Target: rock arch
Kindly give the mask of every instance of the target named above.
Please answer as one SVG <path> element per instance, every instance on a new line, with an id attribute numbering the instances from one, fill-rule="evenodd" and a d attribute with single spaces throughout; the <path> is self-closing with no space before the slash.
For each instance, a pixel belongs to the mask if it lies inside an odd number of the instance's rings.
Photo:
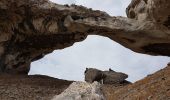
<path id="1" fill-rule="evenodd" d="M 84 40 L 87 36 L 93 34 L 98 35 L 105 36 L 136 52 L 153 55 L 157 55 L 170 56 L 170 29 L 169 27 L 170 23 L 169 19 L 170 15 L 170 2 L 167 0 L 133 0 L 126 10 L 128 18 L 124 17 L 118 17 L 110 16 L 104 12 L 91 10 L 86 8 L 82 6 L 70 5 L 72 6 L 64 5 L 59 5 L 51 2 L 47 0 L 1 0 L 0 3 L 0 68 L 1 72 L 18 73 L 27 73 L 29 69 L 31 62 L 39 59 L 56 49 L 62 49 L 66 47 L 70 46 L 77 42 Z M 158 4 L 160 8 L 156 8 Z"/>

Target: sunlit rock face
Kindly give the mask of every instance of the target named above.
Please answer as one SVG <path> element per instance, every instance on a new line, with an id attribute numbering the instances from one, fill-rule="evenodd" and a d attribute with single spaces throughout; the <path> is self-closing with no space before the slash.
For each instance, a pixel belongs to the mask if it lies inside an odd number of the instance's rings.
<path id="1" fill-rule="evenodd" d="M 134 19 L 143 21 L 144 20 L 150 20 L 156 23 L 161 24 L 169 28 L 170 22 L 170 11 L 168 10 L 170 7 L 169 2 L 170 4 L 170 1 L 166 0 L 132 0 L 131 4 L 127 7 L 126 12 L 128 17 Z"/>
<path id="2" fill-rule="evenodd" d="M 57 95 L 51 100 L 106 100 L 103 95 L 100 88 L 101 88 L 101 85 L 97 82 L 95 82 L 92 84 L 84 82 L 73 82 L 66 90 L 59 95 Z"/>
<path id="3" fill-rule="evenodd" d="M 166 0 L 132 0 L 130 4 L 127 8 L 126 11 L 128 18 L 134 19 L 138 21 L 142 24 L 144 25 L 143 27 L 141 24 L 141 30 L 143 30 L 143 28 L 147 28 L 148 26 L 148 29 L 145 29 L 149 31 L 149 27 L 151 31 L 152 30 L 154 30 L 150 33 L 149 33 L 146 32 L 145 36 L 147 33 L 149 38 L 150 36 L 148 35 L 153 35 L 160 39 L 161 40 L 157 40 L 157 43 L 147 43 L 147 45 L 141 47 L 147 53 L 151 53 L 151 52 L 163 55 L 170 55 L 170 45 L 168 41 L 169 41 L 170 31 L 169 32 L 170 26 L 170 10 L 167 9 L 170 9 L 170 1 Z M 145 23 L 147 24 L 143 24 L 143 23 L 147 22 Z M 159 32 L 162 31 L 163 33 Z M 163 38 L 166 37 L 167 35 L 167 38 Z M 145 40 L 148 41 L 148 40 L 149 39 Z M 150 28 L 151 27 L 153 28 Z M 168 42 L 165 42 L 166 41 Z"/>
<path id="4" fill-rule="evenodd" d="M 27 73 L 30 67 L 30 63 L 41 58 L 45 55 L 51 52 L 56 49 L 62 49 L 72 45 L 76 42 L 82 41 L 89 35 L 94 34 L 108 37 L 113 40 L 132 50 L 136 52 L 154 55 L 159 55 L 170 56 L 170 42 L 169 17 L 170 1 L 166 0 L 133 0 L 127 9 L 128 18 L 124 17 L 112 17 L 104 12 L 98 11 L 94 11 L 81 6 L 71 5 L 73 6 L 63 5 L 59 5 L 51 2 L 47 0 L 1 0 L 0 3 L 0 68 L 1 72 L 16 73 Z"/>

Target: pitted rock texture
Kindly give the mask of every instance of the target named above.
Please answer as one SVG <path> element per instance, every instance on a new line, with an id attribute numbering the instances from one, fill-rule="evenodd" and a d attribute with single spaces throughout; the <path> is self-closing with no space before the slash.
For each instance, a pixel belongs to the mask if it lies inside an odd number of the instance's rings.
<path id="1" fill-rule="evenodd" d="M 101 91 L 101 85 L 97 82 L 95 82 L 92 84 L 84 82 L 73 82 L 66 90 L 59 95 L 55 96 L 52 100 L 106 100 L 103 95 Z"/>
<path id="2" fill-rule="evenodd" d="M 64 6 L 56 4 L 53 3 L 47 0 L 1 0 L 0 3 L 0 59 L 0 71 L 2 72 L 15 73 L 25 73 L 25 74 L 29 71 L 30 63 L 43 57 L 44 55 L 49 53 L 56 49 L 62 49 L 69 46 L 73 45 L 76 42 L 84 40 L 86 38 L 87 34 L 82 30 L 84 32 L 77 32 L 79 31 L 73 32 L 68 30 L 66 26 L 67 22 L 66 18 L 71 15 L 73 19 L 78 19 L 82 16 L 83 17 L 88 17 L 93 16 L 91 17 L 104 16 L 108 16 L 108 15 L 102 12 L 98 11 L 94 11 L 81 7 L 75 5 L 69 6 Z"/>
<path id="3" fill-rule="evenodd" d="M 127 7 L 126 12 L 128 17 L 134 19 L 143 21 L 144 20 L 150 20 L 156 23 L 164 25 L 168 27 L 169 29 L 170 27 L 170 10 L 168 10 L 170 7 L 170 1 L 166 0 L 132 0 L 130 5 Z"/>
<path id="4" fill-rule="evenodd" d="M 89 35 L 94 34 L 98 35 L 105 36 L 136 52 L 153 55 L 159 55 L 170 56 L 170 28 L 169 30 L 170 0 L 133 0 L 127 9 L 128 18 L 124 17 L 118 17 L 110 16 L 104 12 L 98 11 L 94 11 L 81 6 L 71 5 L 73 6 L 63 5 L 59 5 L 51 2 L 47 0 L 1 0 L 0 3 L 0 72 L 17 73 L 28 73 L 30 67 L 30 63 L 41 58 L 45 55 L 57 49 L 62 49 L 71 46 L 75 43 L 83 40 Z"/>

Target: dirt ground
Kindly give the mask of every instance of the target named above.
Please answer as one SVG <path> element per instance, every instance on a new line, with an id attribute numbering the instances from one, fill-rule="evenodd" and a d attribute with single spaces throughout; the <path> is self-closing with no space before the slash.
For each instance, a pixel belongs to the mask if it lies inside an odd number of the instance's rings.
<path id="1" fill-rule="evenodd" d="M 68 81 L 50 77 L 37 75 L 36 76 L 12 75 L 2 74 L 4 75 L 0 75 L 0 100 L 49 100 L 54 97 L 54 96 L 59 94 L 67 88 L 72 82 L 73 81 Z M 132 84 L 126 85 L 120 85 L 116 86 L 110 85 L 102 85 L 102 90 L 107 100 L 170 100 L 170 65 L 165 68 L 153 74 L 148 76 L 145 78 Z"/>
<path id="2" fill-rule="evenodd" d="M 124 86 L 120 86 L 116 87 L 111 85 L 103 85 L 102 90 L 107 99 L 108 100 L 170 100 L 170 65 L 165 68 L 151 75 L 150 75 L 143 79 L 132 84 Z"/>
<path id="3" fill-rule="evenodd" d="M 61 93 L 63 91 L 73 82 L 70 81 L 62 80 L 45 76 L 38 76 L 40 75 L 32 76 L 28 76 L 8 75 L 0 75 L 0 100 L 49 100 L 54 96 Z"/>

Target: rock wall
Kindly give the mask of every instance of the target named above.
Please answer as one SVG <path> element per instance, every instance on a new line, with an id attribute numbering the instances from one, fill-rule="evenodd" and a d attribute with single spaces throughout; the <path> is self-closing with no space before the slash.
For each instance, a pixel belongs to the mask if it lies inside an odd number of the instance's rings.
<path id="1" fill-rule="evenodd" d="M 93 34 L 105 36 L 136 52 L 153 55 L 157 55 L 170 56 L 170 31 L 169 27 L 170 23 L 169 21 L 170 11 L 169 13 L 170 5 L 170 1 L 166 0 L 133 0 L 129 6 L 126 11 L 129 18 L 123 17 L 118 17 L 110 16 L 104 12 L 98 11 L 94 11 L 81 6 L 71 5 L 73 6 L 63 5 L 59 5 L 51 2 L 47 0 L 1 0 L 0 3 L 0 72 L 17 73 L 21 73 L 26 74 L 29 70 L 31 62 L 37 60 L 41 58 L 45 55 L 57 49 L 62 49 L 66 47 L 70 46 L 77 42 L 84 40 L 87 36 Z"/>

